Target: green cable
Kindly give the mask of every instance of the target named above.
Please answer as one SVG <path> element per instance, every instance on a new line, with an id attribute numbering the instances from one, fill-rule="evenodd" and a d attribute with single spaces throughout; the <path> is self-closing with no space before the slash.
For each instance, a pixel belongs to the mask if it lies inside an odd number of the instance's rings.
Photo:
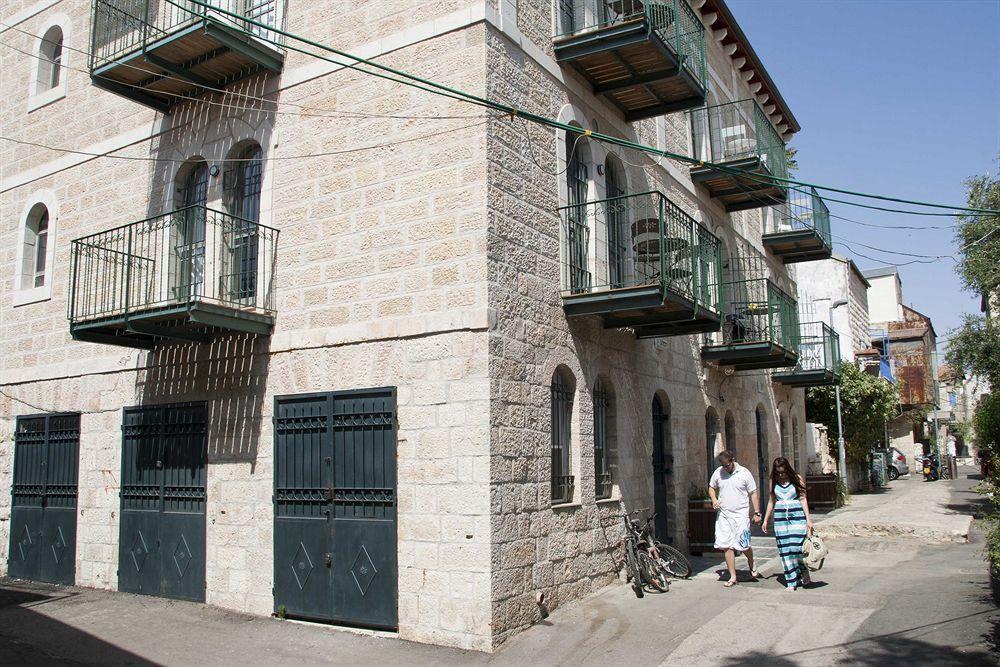
<path id="1" fill-rule="evenodd" d="M 563 123 L 484 98 L 351 54 L 228 10 L 207 3 L 202 0 L 188 0 L 190 4 L 215 11 L 232 19 L 259 27 L 263 30 L 281 35 L 334 54 L 390 73 L 408 80 L 404 81 L 359 68 L 357 64 L 347 64 L 283 44 L 276 40 L 255 34 L 236 25 L 229 26 L 243 35 L 324 60 L 345 67 L 438 94 L 488 107 L 509 115 L 522 117 L 540 124 L 593 138 L 600 141 L 697 165 L 732 174 L 744 174 L 744 171 L 674 153 Z M 892 202 L 990 215 L 1000 215 L 1000 210 L 974 208 L 930 203 L 858 192 L 774 176 L 770 176 L 773 182 L 780 182 L 830 191 L 855 196 Z M 165 0 L 169 4 L 196 16 L 200 15 L 172 0 Z"/>

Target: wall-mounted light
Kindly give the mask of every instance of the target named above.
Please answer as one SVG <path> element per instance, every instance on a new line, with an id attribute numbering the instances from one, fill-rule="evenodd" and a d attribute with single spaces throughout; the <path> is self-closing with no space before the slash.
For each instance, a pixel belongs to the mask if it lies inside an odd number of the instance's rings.
<path id="1" fill-rule="evenodd" d="M 218 166 L 213 164 L 209 169 L 209 172 L 212 177 L 217 177 L 220 172 L 220 170 Z"/>
<path id="2" fill-rule="evenodd" d="M 598 174 L 603 176 L 605 172 L 605 169 L 603 164 L 598 164 L 597 166 L 597 170 Z"/>

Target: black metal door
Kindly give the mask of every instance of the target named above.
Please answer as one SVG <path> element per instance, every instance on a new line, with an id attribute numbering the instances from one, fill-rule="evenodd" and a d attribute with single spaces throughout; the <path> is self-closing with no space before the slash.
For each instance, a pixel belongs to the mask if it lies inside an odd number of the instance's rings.
<path id="1" fill-rule="evenodd" d="M 671 472 L 672 456 L 670 449 L 669 412 L 663 406 L 658 397 L 654 397 L 652 407 L 653 444 L 652 463 L 654 487 L 654 509 L 655 513 L 654 524 L 657 538 L 665 542 L 670 542 L 668 518 L 668 477 Z"/>
<path id="2" fill-rule="evenodd" d="M 397 625 L 396 469 L 395 388 L 376 389 L 279 397 L 275 399 L 275 611 L 284 614 L 364 626 L 395 629 Z"/>
<path id="3" fill-rule="evenodd" d="M 759 408 L 755 411 L 757 452 L 758 460 L 758 492 L 763 505 L 764 499 L 769 497 L 770 490 L 769 485 L 766 432 L 766 427 L 762 412 Z"/>
<path id="4" fill-rule="evenodd" d="M 119 586 L 122 591 L 201 601 L 205 599 L 205 524 L 207 443 L 206 438 L 206 405 L 202 403 L 128 407 L 123 413 L 123 433 Z"/>
<path id="5" fill-rule="evenodd" d="M 74 413 L 18 417 L 16 422 L 8 573 L 11 577 L 72 585 L 75 581 L 76 519 L 79 449 L 80 415 Z"/>

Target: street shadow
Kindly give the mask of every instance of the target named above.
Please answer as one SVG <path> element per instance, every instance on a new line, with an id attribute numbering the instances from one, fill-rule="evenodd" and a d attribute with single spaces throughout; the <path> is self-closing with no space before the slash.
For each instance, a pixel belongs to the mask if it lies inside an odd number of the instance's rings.
<path id="1" fill-rule="evenodd" d="M 754 651 L 741 656 L 727 659 L 720 664 L 727 666 L 749 666 L 758 665 L 772 667 L 794 667 L 801 664 L 795 661 L 780 658 L 766 652 L 760 651 Z"/>
<path id="2" fill-rule="evenodd" d="M 22 584 L 6 581 L 0 587 L 0 664 L 29 667 L 54 665 L 156 665 L 142 657 L 34 610 L 41 605 L 66 599 L 77 595 L 70 591 L 53 587 L 52 591 L 40 591 L 32 584 Z"/>
<path id="3" fill-rule="evenodd" d="M 859 642 L 850 647 L 847 663 L 854 665 L 869 665 L 873 666 L 896 665 L 984 665 L 991 663 L 991 656 L 986 650 L 966 653 L 949 646 L 943 646 L 912 638 L 893 636 L 891 637 L 877 637 Z"/>

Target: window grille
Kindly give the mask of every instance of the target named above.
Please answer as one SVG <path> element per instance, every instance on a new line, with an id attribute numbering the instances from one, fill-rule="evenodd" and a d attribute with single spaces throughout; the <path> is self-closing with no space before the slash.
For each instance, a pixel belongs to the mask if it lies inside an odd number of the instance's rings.
<path id="1" fill-rule="evenodd" d="M 552 419 L 551 428 L 551 446 L 552 469 L 551 480 L 552 484 L 551 497 L 553 504 L 572 502 L 574 488 L 574 478 L 570 473 L 571 433 L 571 422 L 573 395 L 572 389 L 558 372 L 553 377 L 551 388 Z"/>

